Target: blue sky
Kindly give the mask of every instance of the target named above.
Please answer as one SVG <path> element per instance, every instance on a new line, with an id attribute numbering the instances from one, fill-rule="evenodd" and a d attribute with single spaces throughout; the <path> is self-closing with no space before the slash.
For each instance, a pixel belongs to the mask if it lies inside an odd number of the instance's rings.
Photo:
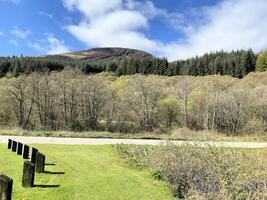
<path id="1" fill-rule="evenodd" d="M 102 47 L 113 46 L 135 48 L 150 52 L 157 56 L 166 57 L 170 60 L 190 57 L 212 51 L 223 50 L 229 51 L 244 48 L 251 48 L 257 52 L 267 47 L 267 0 L 261 0 L 181 0 L 64 0 L 0 0 L 0 56 L 25 55 L 38 55 L 53 54 L 86 49 L 96 47 Z"/>

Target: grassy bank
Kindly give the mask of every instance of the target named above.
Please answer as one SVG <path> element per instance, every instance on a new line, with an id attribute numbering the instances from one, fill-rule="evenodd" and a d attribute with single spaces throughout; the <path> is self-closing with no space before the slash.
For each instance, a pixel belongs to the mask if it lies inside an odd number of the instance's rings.
<path id="1" fill-rule="evenodd" d="M 243 142 L 241 141 L 248 142 L 267 142 L 267 133 L 256 134 L 236 136 L 226 136 L 226 135 L 213 132 L 201 131 L 194 131 L 186 129 L 178 129 L 169 133 L 122 133 L 100 132 L 96 131 L 86 132 L 82 132 L 60 131 L 30 131 L 19 129 L 0 129 L 0 135 L 27 136 L 34 136 L 57 137 L 62 137 L 85 138 L 118 138 L 141 139 L 161 139 L 180 140 L 184 140 L 191 141 L 189 140 L 200 141 L 238 141 Z"/>
<path id="2" fill-rule="evenodd" d="M 137 199 L 148 200 L 152 199 L 155 200 L 166 200 L 173 199 L 171 192 L 164 182 L 160 181 L 155 181 L 151 176 L 150 172 L 134 169 L 125 164 L 117 154 L 112 146 L 78 146 L 56 145 L 35 145 L 39 150 L 47 156 L 47 163 L 54 164 L 45 166 L 46 171 L 55 172 L 62 172 L 58 174 L 47 173 L 43 174 L 37 174 L 35 180 L 35 184 L 40 185 L 44 188 L 38 187 L 26 189 L 21 187 L 21 183 L 23 160 L 7 149 L 5 145 L 0 145 L 0 173 L 6 174 L 14 179 L 13 194 L 13 199 L 25 199 L 29 200 L 42 199 L 50 200 L 59 199 L 81 200 L 85 199 L 96 200 L 133 200 Z"/>

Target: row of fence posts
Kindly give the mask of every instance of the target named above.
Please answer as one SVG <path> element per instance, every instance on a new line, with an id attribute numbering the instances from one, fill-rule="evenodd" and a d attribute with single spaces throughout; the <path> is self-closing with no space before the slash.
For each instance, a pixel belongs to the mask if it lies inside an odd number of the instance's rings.
<path id="1" fill-rule="evenodd" d="M 22 155 L 23 159 L 27 159 L 24 162 L 23 168 L 22 183 L 22 187 L 34 187 L 34 182 L 35 172 L 38 173 L 44 173 L 45 171 L 45 157 L 46 156 L 41 153 L 37 151 L 39 150 L 33 147 L 32 146 L 30 162 L 29 159 L 28 161 L 29 157 L 30 148 L 29 146 L 13 140 L 9 139 L 8 140 L 8 149 L 10 149 L 18 155 Z M 12 196 L 13 179 L 4 175 L 0 175 L 0 200 L 11 200 Z"/>

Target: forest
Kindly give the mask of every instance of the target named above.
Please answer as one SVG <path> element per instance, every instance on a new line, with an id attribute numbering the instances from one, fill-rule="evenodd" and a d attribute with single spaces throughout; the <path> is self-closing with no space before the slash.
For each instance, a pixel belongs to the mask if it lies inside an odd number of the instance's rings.
<path id="1" fill-rule="evenodd" d="M 84 74 L 94 74 L 102 72 L 111 72 L 117 76 L 138 74 L 142 74 L 146 75 L 151 74 L 168 76 L 185 75 L 200 76 L 217 74 L 222 75 L 229 75 L 234 77 L 241 78 L 251 72 L 255 71 L 257 55 L 250 49 L 248 50 L 241 50 L 229 52 L 223 52 L 223 51 L 212 53 L 208 53 L 202 56 L 183 60 L 179 60 L 169 63 L 166 58 L 148 58 L 128 57 L 118 60 L 109 60 L 111 61 L 99 60 L 95 61 L 74 59 L 62 56 L 29 57 L 19 56 L 21 57 L 0 57 L 0 77 L 9 76 L 16 77 L 23 74 L 29 74 L 33 72 L 40 72 L 42 73 L 54 71 L 61 71 L 64 69 L 73 69 L 81 71 Z M 263 72 L 267 67 L 259 68 Z"/>
<path id="2" fill-rule="evenodd" d="M 267 60 L 266 50 L 257 56 L 252 50 L 241 50 L 228 53 L 224 52 L 209 53 L 199 57 L 169 63 L 166 58 L 145 58 L 141 59 L 130 57 L 126 57 L 118 61 L 99 61 L 77 60 L 60 56 L 32 57 L 10 57 L 0 58 L 0 76 L 0 127 L 17 127 L 30 130 L 59 130 L 82 131 L 94 130 L 124 133 L 153 132 L 167 132 L 183 127 L 198 131 L 205 130 L 232 135 L 261 133 L 267 130 L 267 76 L 266 72 Z"/>
<path id="3" fill-rule="evenodd" d="M 181 127 L 185 127 L 192 130 L 207 130 L 232 135 L 263 133 L 267 128 L 267 72 L 254 72 L 241 79 L 228 76 L 215 75 L 211 76 L 175 76 L 143 75 L 119 76 L 106 72 L 88 76 L 77 70 L 66 69 L 60 72 L 40 73 L 33 73 L 16 77 L 5 77 L 0 79 L 0 122 L 2 127 L 18 127 L 31 130 L 62 130 L 81 131 L 96 130 L 125 133 L 150 132 L 166 132 Z"/>

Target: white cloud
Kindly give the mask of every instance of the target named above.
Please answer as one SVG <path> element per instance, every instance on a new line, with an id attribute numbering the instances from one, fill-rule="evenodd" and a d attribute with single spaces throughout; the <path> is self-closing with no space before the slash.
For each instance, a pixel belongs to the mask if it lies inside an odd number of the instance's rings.
<path id="1" fill-rule="evenodd" d="M 28 46 L 37 50 L 45 54 L 56 54 L 65 53 L 70 51 L 68 47 L 65 45 L 64 41 L 62 41 L 58 39 L 52 34 L 47 34 L 46 39 L 42 41 L 38 42 L 28 42 Z"/>
<path id="2" fill-rule="evenodd" d="M 79 40 L 85 43 L 88 47 L 97 46 L 101 47 L 106 46 L 116 46 L 134 48 L 145 50 L 153 53 L 159 56 L 163 56 L 173 60 L 180 58 L 185 58 L 197 55 L 201 55 L 207 52 L 219 50 L 224 50 L 229 51 L 234 49 L 247 48 L 253 48 L 256 52 L 267 47 L 267 42 L 266 38 L 267 32 L 267 0 L 261 0 L 254 1 L 248 0 L 226 0 L 221 2 L 214 6 L 200 8 L 196 18 L 201 19 L 195 23 L 188 20 L 188 13 L 184 12 L 176 13 L 169 13 L 165 10 L 156 8 L 151 1 L 142 2 L 134 0 L 63 0 L 65 7 L 70 10 L 76 10 L 82 13 L 84 17 L 79 24 L 73 24 L 66 26 L 67 30 Z M 185 36 L 184 38 L 179 38 L 175 41 L 164 43 L 160 41 L 154 40 L 145 35 L 143 30 L 149 28 L 149 20 L 155 17 L 163 18 L 176 29 L 183 32 Z M 196 10 L 192 10 L 192 14 L 197 14 Z"/>
<path id="3" fill-rule="evenodd" d="M 151 49 L 157 47 L 157 45 L 154 41 L 147 39 L 143 33 L 137 30 L 145 29 L 149 28 L 148 19 L 140 12 L 135 10 L 127 9 L 124 4 L 122 0 L 64 0 L 64 5 L 69 9 L 73 10 L 75 9 L 79 11 L 84 15 L 84 19 L 77 25 L 73 24 L 66 27 L 68 31 L 81 41 L 90 46 L 117 46 L 134 48 L 145 49 Z"/>
<path id="4" fill-rule="evenodd" d="M 17 47 L 18 46 L 19 46 L 18 42 L 15 40 L 11 39 L 10 41 L 9 39 L 9 43 Z"/>
<path id="5" fill-rule="evenodd" d="M 152 1 L 148 1 L 142 2 L 134 0 L 127 0 L 125 4 L 125 7 L 130 10 L 138 10 L 138 12 L 140 12 L 145 16 L 148 18 L 152 18 L 158 16 L 163 16 L 167 15 L 167 12 L 165 10 L 161 9 L 160 9 L 156 7 L 155 6 Z"/>
<path id="6" fill-rule="evenodd" d="M 145 36 L 141 32 L 137 32 L 136 29 L 146 28 L 148 25 L 147 19 L 144 16 L 137 12 L 132 12 L 124 10 L 119 10 L 107 14 L 97 18 L 88 23 L 86 22 L 82 22 L 78 25 L 72 25 L 67 27 L 68 31 L 85 43 L 89 45 L 102 46 L 115 46 L 119 45 L 122 46 L 130 46 L 134 48 L 148 48 L 152 45 L 150 40 L 145 40 Z M 142 40 L 142 44 L 140 44 L 140 40 Z"/>
<path id="7" fill-rule="evenodd" d="M 71 10 L 76 9 L 79 11 L 81 11 L 85 16 L 90 17 L 94 17 L 105 14 L 107 12 L 120 9 L 122 5 L 122 0 L 63 0 L 64 6 L 69 9 Z"/>
<path id="8" fill-rule="evenodd" d="M 252 48 L 257 51 L 267 47 L 267 42 L 266 38 L 267 32 L 267 1 L 263 0 L 252 1 L 248 0 L 239 0 L 235 1 L 225 1 L 213 7 L 205 8 L 205 18 L 208 19 L 208 23 L 202 25 L 194 28 L 191 31 L 187 32 L 187 41 L 185 44 L 175 43 L 164 47 L 164 52 L 169 58 L 174 59 L 178 57 L 186 58 L 196 55 L 201 55 L 207 52 L 221 50 L 229 51 L 235 49 L 248 48 Z"/>
<path id="9" fill-rule="evenodd" d="M 29 29 L 25 30 L 20 29 L 17 27 L 13 27 L 10 31 L 10 33 L 14 35 L 19 38 L 26 39 L 29 35 L 31 32 Z"/>
<path id="10" fill-rule="evenodd" d="M 27 45 L 31 48 L 35 49 L 41 52 L 45 52 L 45 48 L 39 43 L 33 42 L 28 42 Z"/>
<path id="11" fill-rule="evenodd" d="M 41 10 L 37 12 L 38 15 L 47 17 L 48 18 L 52 20 L 54 20 L 54 19 L 53 15 L 44 11 Z"/>
<path id="12" fill-rule="evenodd" d="M 0 36 L 3 36 L 5 34 L 2 32 L 0 32 Z"/>
<path id="13" fill-rule="evenodd" d="M 52 35 L 48 35 L 47 38 L 47 42 L 48 40 L 49 45 L 48 49 L 47 54 L 57 54 L 69 52 L 69 48 L 64 44 L 64 41 L 61 41 L 56 38 Z"/>

